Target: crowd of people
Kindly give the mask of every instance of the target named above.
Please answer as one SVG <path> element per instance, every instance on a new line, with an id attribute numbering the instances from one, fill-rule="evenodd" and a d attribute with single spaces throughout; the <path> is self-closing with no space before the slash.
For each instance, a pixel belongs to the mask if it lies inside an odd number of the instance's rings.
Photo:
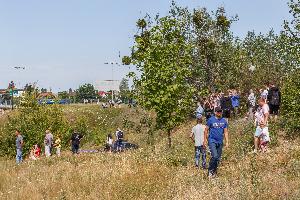
<path id="1" fill-rule="evenodd" d="M 62 141 L 60 136 L 58 134 L 54 139 L 54 137 L 50 130 L 46 130 L 45 133 L 44 142 L 43 140 L 44 148 L 44 153 L 45 157 L 50 157 L 54 151 L 55 148 L 55 153 L 59 158 L 61 155 L 61 143 Z M 19 164 L 23 161 L 23 152 L 24 140 L 22 135 L 20 131 L 16 130 L 15 132 L 16 136 L 16 163 Z M 75 130 L 70 139 L 70 141 L 71 149 L 73 154 L 78 154 L 79 152 L 80 142 L 83 137 L 81 134 L 76 131 Z M 33 160 L 38 160 L 41 156 L 41 151 L 42 153 L 41 146 L 37 143 L 31 147 L 30 151 L 29 158 Z"/>
<path id="2" fill-rule="evenodd" d="M 217 107 L 221 107 L 223 111 L 223 115 L 226 119 L 230 118 L 232 114 L 236 117 L 237 116 L 239 112 L 240 102 L 240 92 L 234 89 L 235 90 L 229 90 L 225 93 L 222 92 L 218 93 L 213 93 L 209 96 L 205 98 L 204 98 L 198 103 L 198 107 L 196 111 L 197 116 L 202 115 L 200 116 L 205 115 L 205 116 L 207 120 L 213 115 L 214 115 L 215 110 Z"/>
<path id="3" fill-rule="evenodd" d="M 54 137 L 50 130 L 46 130 L 45 133 L 44 142 L 43 140 L 44 148 L 44 156 L 46 157 L 50 157 L 53 153 L 52 154 L 53 151 L 55 155 L 59 157 L 61 156 L 61 148 L 62 144 L 61 143 L 62 141 L 60 136 L 58 134 L 54 139 Z M 119 127 L 115 133 L 115 141 L 113 138 L 113 134 L 108 134 L 107 136 L 105 150 L 111 152 L 113 151 L 120 152 L 124 150 L 123 141 L 124 143 L 124 133 Z M 23 159 L 23 154 L 22 149 L 23 151 L 24 140 L 22 135 L 20 131 L 16 129 L 16 160 L 17 164 L 21 163 Z M 72 135 L 71 134 L 70 142 L 71 150 L 74 155 L 79 154 L 80 143 L 83 137 L 83 135 L 79 133 L 77 132 L 79 131 L 74 131 Z M 34 160 L 38 160 L 41 156 L 42 151 L 41 146 L 37 143 L 35 144 L 34 144 L 30 150 L 29 159 Z"/>
<path id="4" fill-rule="evenodd" d="M 195 148 L 195 166 L 199 168 L 200 155 L 202 158 L 202 168 L 207 170 L 206 161 L 206 156 L 207 148 L 208 146 L 211 156 L 208 169 L 208 177 L 212 178 L 216 176 L 218 166 L 222 156 L 222 151 L 225 139 L 225 146 L 229 147 L 228 125 L 231 114 L 235 117 L 239 116 L 240 96 L 238 90 L 230 90 L 226 93 L 211 94 L 208 98 L 204 98 L 202 102 L 199 102 L 196 111 L 197 124 L 192 129 L 190 137 L 193 140 Z M 272 83 L 260 90 L 258 95 L 255 94 L 253 90 L 250 90 L 247 99 L 248 112 L 246 117 L 250 122 L 254 122 L 255 127 L 254 136 L 254 148 L 253 153 L 257 153 L 259 151 L 264 152 L 268 152 L 268 144 L 270 141 L 270 136 L 268 127 L 269 118 L 277 119 L 279 113 L 281 101 L 281 93 L 279 89 L 275 84 Z M 206 125 L 202 125 L 203 118 L 206 118 Z"/>

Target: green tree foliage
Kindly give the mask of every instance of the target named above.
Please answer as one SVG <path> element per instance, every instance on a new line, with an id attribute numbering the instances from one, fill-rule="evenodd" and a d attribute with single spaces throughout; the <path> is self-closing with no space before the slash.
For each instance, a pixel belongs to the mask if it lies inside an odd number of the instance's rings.
<path id="1" fill-rule="evenodd" d="M 193 57 L 194 57 L 193 74 L 192 78 L 194 85 L 198 88 L 207 88 L 211 91 L 218 89 L 223 89 L 227 87 L 232 83 L 236 82 L 235 80 L 242 66 L 239 65 L 239 62 L 236 62 L 240 55 L 239 49 L 235 43 L 233 35 L 230 31 L 230 27 L 233 21 L 234 21 L 238 18 L 236 17 L 229 19 L 226 15 L 225 9 L 221 7 L 215 12 L 210 13 L 204 8 L 194 10 L 191 16 L 192 21 L 191 40 L 194 46 Z"/>
<path id="2" fill-rule="evenodd" d="M 171 146 L 171 133 L 172 129 L 184 120 L 190 110 L 190 106 L 193 102 L 192 97 L 195 91 L 191 85 L 186 80 L 191 76 L 192 54 L 192 45 L 186 41 L 185 27 L 186 23 L 185 19 L 178 20 L 174 16 L 170 15 L 162 18 L 157 17 L 152 24 L 148 18 L 148 23 L 144 26 L 147 19 L 141 20 L 137 23 L 140 30 L 140 34 L 135 36 L 135 46 L 133 47 L 132 62 L 137 68 L 140 75 L 130 74 L 134 77 L 135 93 L 140 105 L 149 110 L 154 110 L 157 115 L 157 123 L 158 127 L 167 131 L 169 140 L 169 146 Z"/>
<path id="3" fill-rule="evenodd" d="M 285 128 L 287 129 L 287 133 L 291 135 L 295 135 L 296 132 L 299 136 L 300 126 L 300 95 L 300 69 L 296 69 L 290 76 L 288 76 L 284 82 L 282 90 L 282 104 L 281 108 L 283 117 L 285 122 Z"/>
<path id="4" fill-rule="evenodd" d="M 300 48 L 300 0 L 291 0 L 289 4 L 290 12 L 293 16 L 293 20 L 290 22 L 285 21 L 284 26 L 285 30 L 284 30 L 280 39 L 280 43 L 282 60 L 289 68 L 289 76 L 287 76 L 284 82 L 282 90 L 282 113 L 285 123 L 285 127 L 290 135 L 295 135 L 296 132 L 299 136 L 300 126 L 300 117 L 299 119 L 300 111 L 300 102 L 299 98 L 300 94 Z"/>
<path id="5" fill-rule="evenodd" d="M 77 102 L 81 102 L 85 99 L 89 100 L 91 99 L 95 99 L 97 95 L 93 85 L 91 84 L 85 84 L 81 86 L 80 85 L 79 89 L 76 90 L 76 98 Z"/>
<path id="6" fill-rule="evenodd" d="M 130 93 L 128 79 L 124 78 L 123 78 L 120 83 L 119 89 L 120 91 L 119 95 L 121 99 L 123 102 L 127 102 L 130 96 Z"/>
<path id="7" fill-rule="evenodd" d="M 69 97 L 69 93 L 67 91 L 63 91 L 58 93 L 58 97 L 61 99 L 68 99 Z"/>

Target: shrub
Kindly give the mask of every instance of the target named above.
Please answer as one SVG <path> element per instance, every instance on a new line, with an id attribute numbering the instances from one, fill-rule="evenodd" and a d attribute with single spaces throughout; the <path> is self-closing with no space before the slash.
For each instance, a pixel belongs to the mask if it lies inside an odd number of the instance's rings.
<path id="1" fill-rule="evenodd" d="M 23 136 L 24 140 L 24 152 L 28 153 L 33 145 L 36 144 L 42 145 L 44 140 L 45 132 L 48 128 L 52 132 L 54 136 L 60 135 L 63 140 L 69 136 L 70 127 L 63 114 L 61 107 L 58 105 L 39 105 L 34 97 L 28 95 L 25 99 L 23 106 L 19 111 L 17 111 L 16 115 L 8 118 L 8 122 L 1 127 L 0 132 L 0 155 L 11 156 L 15 154 L 15 137 L 14 133 L 16 129 L 20 130 Z"/>
<path id="2" fill-rule="evenodd" d="M 284 124 L 285 129 L 286 129 L 289 136 L 295 136 L 295 134 L 299 131 L 300 131 L 300 97 L 299 99 L 300 93 L 300 69 L 298 69 L 289 75 L 284 82 L 282 89 L 282 106 L 281 104 L 282 115 L 285 123 Z"/>

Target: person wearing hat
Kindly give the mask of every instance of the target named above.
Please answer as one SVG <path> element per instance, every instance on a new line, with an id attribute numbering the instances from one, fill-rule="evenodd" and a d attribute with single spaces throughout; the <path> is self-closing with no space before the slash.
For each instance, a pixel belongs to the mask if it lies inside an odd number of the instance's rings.
<path id="1" fill-rule="evenodd" d="M 206 128 L 205 131 L 205 138 L 204 147 L 208 146 L 210 150 L 211 154 L 211 158 L 209 163 L 208 174 L 209 178 L 212 178 L 216 176 L 218 166 L 221 158 L 224 138 L 225 136 L 225 146 L 227 147 L 229 146 L 228 127 L 228 123 L 222 116 L 222 109 L 218 106 L 215 110 L 215 116 L 211 117 L 207 122 Z"/>

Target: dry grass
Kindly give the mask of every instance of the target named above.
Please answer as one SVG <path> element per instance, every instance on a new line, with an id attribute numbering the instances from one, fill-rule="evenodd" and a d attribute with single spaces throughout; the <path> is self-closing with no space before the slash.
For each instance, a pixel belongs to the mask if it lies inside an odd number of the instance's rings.
<path id="1" fill-rule="evenodd" d="M 158 141 L 154 147 L 149 147 L 144 142 L 140 150 L 118 154 L 102 153 L 73 156 L 66 151 L 61 158 L 53 157 L 48 159 L 44 158 L 38 161 L 27 161 L 16 167 L 14 160 L 4 159 L 0 160 L 0 199 L 94 199 L 227 199 L 300 199 L 300 141 L 284 141 L 281 135 L 277 146 L 273 147 L 269 153 L 255 155 L 247 153 L 242 155 L 237 145 L 241 138 L 239 131 L 244 127 L 243 123 L 231 125 L 232 143 L 230 149 L 224 150 L 224 158 L 219 169 L 218 179 L 207 180 L 206 171 L 198 170 L 193 167 L 193 148 L 188 136 L 192 124 L 192 121 L 178 128 L 173 135 L 174 148 L 170 150 L 165 149 L 167 142 L 165 138 L 157 139 Z M 143 137 L 132 133 L 127 136 L 131 139 Z"/>

